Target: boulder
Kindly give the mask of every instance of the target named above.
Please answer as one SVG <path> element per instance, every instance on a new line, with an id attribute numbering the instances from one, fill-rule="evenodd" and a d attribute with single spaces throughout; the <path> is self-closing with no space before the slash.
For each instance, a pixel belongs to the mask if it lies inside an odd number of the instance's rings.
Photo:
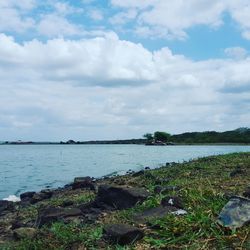
<path id="1" fill-rule="evenodd" d="M 16 209 L 15 208 L 14 202 L 4 200 L 0 200 L 0 215 L 1 215 L 7 212 L 12 212 Z"/>
<path id="2" fill-rule="evenodd" d="M 250 222 L 250 199 L 245 198 L 236 196 L 233 196 L 224 207 L 219 215 L 218 219 L 218 223 L 224 227 L 228 228 L 233 229 L 239 228 L 246 224 Z"/>
<path id="3" fill-rule="evenodd" d="M 115 244 L 125 245 L 134 243 L 134 242 L 143 238 L 144 234 L 140 229 L 129 225 L 121 224 L 110 224 L 112 225 L 107 225 L 105 226 L 103 231 L 105 239 L 106 239 L 114 243 Z"/>
<path id="4" fill-rule="evenodd" d="M 71 206 L 75 203 L 73 201 L 69 200 L 64 200 L 62 206 L 64 207 Z"/>
<path id="5" fill-rule="evenodd" d="M 73 190 L 83 188 L 88 188 L 92 190 L 95 190 L 95 186 L 92 178 L 90 177 L 76 177 L 74 180 L 73 184 L 72 182 L 72 188 Z"/>
<path id="6" fill-rule="evenodd" d="M 97 202 L 101 202 L 106 204 L 117 209 L 125 209 L 133 207 L 136 203 L 144 201 L 149 195 L 149 194 L 145 189 L 139 188 L 133 188 L 121 187 L 106 185 L 100 185 L 98 191 L 97 198 Z"/>
<path id="7" fill-rule="evenodd" d="M 20 194 L 20 197 L 21 201 L 25 201 L 29 200 L 33 197 L 36 192 L 27 192 Z"/>
<path id="8" fill-rule="evenodd" d="M 81 210 L 77 208 L 55 208 L 51 207 L 49 208 L 41 209 L 39 212 L 39 214 L 36 222 L 36 226 L 39 227 L 43 226 L 45 224 L 50 224 L 57 221 L 62 220 L 65 218 L 70 217 L 74 217 L 81 216 L 82 214 Z"/>
<path id="9" fill-rule="evenodd" d="M 145 223 L 150 220 L 154 219 L 158 219 L 162 218 L 171 213 L 174 212 L 178 211 L 178 209 L 172 206 L 159 206 L 157 207 L 148 209 L 142 212 L 137 214 L 134 216 L 134 220 L 139 223 Z"/>
<path id="10" fill-rule="evenodd" d="M 182 199 L 176 196 L 166 196 L 168 197 L 164 197 L 161 202 L 161 205 L 166 206 L 173 206 L 177 208 L 182 209 L 184 208 L 183 204 Z"/>
<path id="11" fill-rule="evenodd" d="M 34 194 L 30 200 L 30 203 L 33 204 L 34 204 L 41 201 L 46 199 L 50 199 L 52 197 L 53 193 L 54 192 L 48 189 L 45 190 L 40 191 L 42 192 L 36 193 Z"/>
<path id="12" fill-rule="evenodd" d="M 16 229 L 13 231 L 13 235 L 15 239 L 19 240 L 24 239 L 28 239 L 26 238 L 30 239 L 34 238 L 37 232 L 38 231 L 34 228 L 23 227 Z"/>

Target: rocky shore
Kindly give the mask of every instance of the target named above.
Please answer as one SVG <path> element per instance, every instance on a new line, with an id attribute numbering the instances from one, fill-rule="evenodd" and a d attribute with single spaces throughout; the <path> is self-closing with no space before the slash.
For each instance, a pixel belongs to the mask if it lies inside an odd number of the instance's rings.
<path id="1" fill-rule="evenodd" d="M 206 157 L 182 163 L 168 163 L 161 168 L 152 170 L 148 168 L 138 172 L 128 171 L 126 175 L 96 179 L 89 177 L 76 177 L 73 182 L 62 188 L 41 190 L 40 192 L 27 192 L 20 195 L 21 202 L 0 201 L 0 249 L 71 249 L 75 250 L 90 249 L 244 249 L 250 249 L 250 157 L 250 153 L 238 153 L 226 155 Z"/>

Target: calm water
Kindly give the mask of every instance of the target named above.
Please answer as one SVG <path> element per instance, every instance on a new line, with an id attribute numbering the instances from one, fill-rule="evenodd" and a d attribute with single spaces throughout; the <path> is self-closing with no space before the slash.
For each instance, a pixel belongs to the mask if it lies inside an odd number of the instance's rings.
<path id="1" fill-rule="evenodd" d="M 146 166 L 157 167 L 168 162 L 174 161 L 179 162 L 197 157 L 234 152 L 250 151 L 250 146 L 182 146 L 154 147 L 139 145 L 0 145 L 0 199 L 13 195 L 18 195 L 23 192 L 28 191 L 36 191 L 48 187 L 57 187 L 71 182 L 75 176 L 87 176 L 100 177 L 114 172 L 123 173 L 129 169 L 138 170 Z"/>

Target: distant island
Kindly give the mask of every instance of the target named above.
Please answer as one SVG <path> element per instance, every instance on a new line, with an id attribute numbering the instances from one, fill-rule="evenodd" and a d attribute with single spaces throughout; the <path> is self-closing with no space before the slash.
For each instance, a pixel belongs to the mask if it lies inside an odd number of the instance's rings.
<path id="1" fill-rule="evenodd" d="M 78 144 L 129 144 L 162 145 L 179 145 L 202 144 L 250 144 L 250 128 L 244 127 L 230 131 L 220 132 L 213 131 L 197 132 L 188 132 L 180 134 L 172 135 L 166 132 L 158 131 L 151 133 L 147 133 L 143 135 L 143 138 L 136 139 L 114 140 L 102 140 L 80 141 L 70 140 L 66 141 L 54 142 L 44 142 L 22 141 L 6 141 L 0 142 L 0 144 L 7 145 L 5 144 L 16 145 L 21 145 L 38 144 L 36 145 L 45 144 L 50 144 L 54 145 L 63 144 L 67 145 Z"/>

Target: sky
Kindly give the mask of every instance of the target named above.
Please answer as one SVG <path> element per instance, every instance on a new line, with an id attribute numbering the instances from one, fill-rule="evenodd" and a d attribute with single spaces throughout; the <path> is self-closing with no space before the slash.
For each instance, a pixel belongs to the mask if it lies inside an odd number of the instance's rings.
<path id="1" fill-rule="evenodd" d="M 11 140 L 54 141 L 73 139 L 82 140 L 140 138 L 144 133 L 160 130 L 173 134 L 189 131 L 204 131 L 211 130 L 222 131 L 235 129 L 239 127 L 249 127 L 250 121 L 250 0 L 108 0 L 0 0 L 0 141 Z"/>

